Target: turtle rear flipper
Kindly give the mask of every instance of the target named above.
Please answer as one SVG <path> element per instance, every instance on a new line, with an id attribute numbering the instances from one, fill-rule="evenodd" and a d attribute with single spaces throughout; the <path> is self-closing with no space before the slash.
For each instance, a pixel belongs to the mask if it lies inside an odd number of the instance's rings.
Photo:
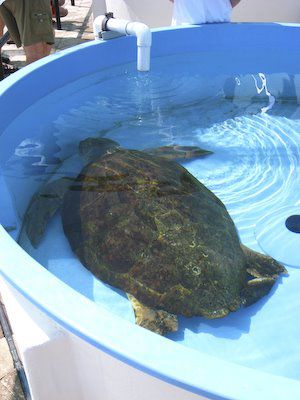
<path id="1" fill-rule="evenodd" d="M 256 278 L 264 277 L 268 277 L 276 279 L 280 274 L 288 274 L 288 273 L 285 267 L 271 257 L 266 255 L 261 254 L 250 249 L 242 245 L 242 249 L 246 258 L 246 268 L 248 273 L 252 276 Z"/>
<path id="2" fill-rule="evenodd" d="M 136 319 L 136 324 L 152 331 L 161 335 L 164 335 L 168 332 L 174 332 L 178 330 L 178 320 L 176 315 L 167 312 L 163 310 L 158 310 L 150 308 L 146 306 L 137 300 L 133 295 L 127 294 L 128 298 L 130 301 L 134 310 L 135 315 Z"/>
<path id="3" fill-rule="evenodd" d="M 246 306 L 254 303 L 267 294 L 268 294 L 280 274 L 287 274 L 285 267 L 272 258 L 268 256 L 258 253 L 242 245 L 242 249 L 246 258 L 246 269 L 248 274 L 253 278 L 248 281 L 245 287 L 242 292 L 242 297 L 244 300 Z"/>
<path id="4" fill-rule="evenodd" d="M 21 243 L 23 239 L 23 235 L 26 233 L 33 247 L 37 248 L 44 234 L 48 221 L 53 217 L 57 210 L 61 207 L 63 198 L 66 192 L 74 181 L 69 178 L 61 178 L 44 185 L 39 192 L 34 195 L 26 211 L 24 218 L 23 223 L 18 242 Z"/>

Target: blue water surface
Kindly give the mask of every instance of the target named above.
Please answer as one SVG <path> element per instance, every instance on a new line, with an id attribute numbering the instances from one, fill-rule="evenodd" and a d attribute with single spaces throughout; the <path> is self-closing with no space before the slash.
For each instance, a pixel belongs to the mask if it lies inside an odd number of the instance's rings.
<path id="1" fill-rule="evenodd" d="M 7 191 L 5 197 L 9 203 L 0 219 L 14 238 L 18 238 L 23 217 L 31 197 L 43 182 L 62 176 L 76 176 L 83 164 L 77 153 L 78 142 L 87 137 L 107 137 L 117 141 L 124 147 L 138 149 L 172 144 L 200 146 L 214 152 L 210 157 L 186 161 L 182 164 L 223 201 L 235 223 L 242 242 L 253 249 L 270 255 L 287 265 L 289 276 L 279 280 L 269 295 L 250 307 L 242 309 L 222 319 L 208 320 L 201 318 L 180 318 L 180 330 L 168 337 L 182 344 L 232 362 L 295 379 L 300 379 L 300 321 L 299 316 L 300 298 L 299 294 L 300 276 L 300 235 L 286 230 L 285 221 L 289 215 L 300 214 L 300 170 L 299 166 L 300 144 L 299 76 L 285 73 L 269 74 L 264 70 L 245 75 L 220 74 L 216 76 L 202 71 L 203 55 L 191 54 L 183 59 L 179 56 L 157 59 L 150 73 L 138 74 L 132 65 L 122 66 L 85 77 L 52 93 L 30 107 L 11 124 L 0 138 L 0 144 L 4 149 L 1 160 L 1 187 Z M 59 212 L 50 222 L 40 247 L 35 250 L 24 236 L 19 243 L 47 269 L 76 290 L 117 315 L 134 322 L 133 312 L 125 294 L 95 279 L 74 256 L 64 235 Z M 205 58 L 210 62 L 216 61 L 216 55 L 207 53 Z"/>

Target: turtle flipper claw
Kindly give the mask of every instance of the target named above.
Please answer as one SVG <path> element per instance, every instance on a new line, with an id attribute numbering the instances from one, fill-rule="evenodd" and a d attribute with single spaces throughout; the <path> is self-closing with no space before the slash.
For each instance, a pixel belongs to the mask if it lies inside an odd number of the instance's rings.
<path id="1" fill-rule="evenodd" d="M 264 296 L 268 294 L 276 281 L 276 279 L 267 277 L 262 277 L 260 278 L 255 278 L 248 281 L 247 284 L 242 293 L 242 295 L 244 299 L 244 305 L 248 306 L 254 303 Z"/>

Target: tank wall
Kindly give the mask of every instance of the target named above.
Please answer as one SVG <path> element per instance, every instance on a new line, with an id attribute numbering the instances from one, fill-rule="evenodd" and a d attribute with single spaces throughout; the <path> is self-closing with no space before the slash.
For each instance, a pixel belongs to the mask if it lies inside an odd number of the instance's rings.
<path id="1" fill-rule="evenodd" d="M 83 399 L 86 400 L 98 400 L 101 392 L 101 398 L 108 400 L 112 400 L 119 399 L 122 393 L 122 400 L 151 400 L 155 399 L 170 400 L 208 400 L 216 397 L 205 397 L 191 393 L 142 372 L 134 368 L 119 361 L 105 353 L 100 351 L 85 343 L 73 335 L 70 336 L 76 364 L 80 367 L 80 375 L 84 382 L 86 388 Z"/>
<path id="2" fill-rule="evenodd" d="M 74 384 L 74 377 L 84 390 L 76 392 L 83 400 L 99 399 L 99 393 L 108 395 L 105 400 L 120 398 L 119 389 L 129 394 L 126 398 L 122 392 L 122 399 L 169 399 L 186 400 L 201 399 L 201 397 L 177 388 L 133 368 L 85 342 L 59 326 L 55 338 L 50 335 L 37 346 L 35 342 L 27 343 L 23 359 L 27 356 L 28 363 L 35 363 L 36 385 L 36 391 L 42 390 L 43 379 L 51 379 L 54 388 L 56 382 L 61 382 L 56 374 L 62 374 L 63 368 L 68 371 L 69 385 Z M 275 25 L 261 26 L 233 25 L 221 25 L 170 31 L 155 32 L 152 53 L 153 57 L 179 53 L 222 49 L 232 51 L 237 50 L 235 63 L 225 57 L 216 65 L 207 65 L 207 71 L 249 71 L 265 69 L 277 71 L 297 70 L 300 41 L 299 29 Z M 46 94 L 65 84 L 103 68 L 135 61 L 136 55 L 136 38 L 122 38 L 102 44 L 87 44 L 59 55 L 53 56 L 32 66 L 27 67 L 1 84 L 5 88 L 0 97 L 0 108 L 6 110 L 0 121 L 0 132 L 14 117 Z M 91 334 L 90 325 L 91 321 L 98 321 L 98 314 L 88 314 L 89 308 L 84 299 L 78 299 L 74 293 L 74 303 L 66 301 L 65 293 L 52 286 L 51 276 L 44 279 L 45 271 L 30 270 L 24 260 L 24 255 L 17 258 L 18 250 L 11 246 L 12 269 L 7 260 L 0 262 L 7 274 L 13 276 L 12 280 L 19 280 L 19 287 L 24 285 L 23 291 L 29 293 L 36 289 L 35 299 L 40 299 L 49 292 L 53 296 L 46 299 L 54 310 L 53 315 L 61 314 L 70 326 L 80 315 L 80 324 L 75 324 L 74 333 L 78 326 L 86 328 Z M 191 362 L 178 362 L 179 366 L 188 371 L 187 381 L 192 376 L 200 385 L 199 380 L 213 378 L 212 389 L 218 386 L 234 392 L 229 398 L 242 398 L 236 394 L 255 388 L 259 391 L 276 391 L 278 376 L 272 381 L 269 376 L 259 378 L 260 386 L 250 376 L 256 371 L 248 370 L 243 374 L 243 387 L 241 377 L 235 372 L 239 366 L 219 367 L 221 374 L 215 369 L 221 362 L 213 363 L 214 368 L 210 370 L 205 356 L 202 363 L 195 357 L 196 362 L 206 370 L 196 375 Z M 29 319 L 36 320 L 34 307 L 27 302 L 23 308 Z M 107 324 L 98 324 L 91 336 L 95 342 L 98 333 L 107 331 Z M 49 391 L 52 399 L 76 399 L 71 395 L 65 396 Z M 141 344 L 147 346 L 147 333 L 143 332 L 140 342 L 134 340 L 134 346 Z M 0 248 L 7 257 L 9 245 L 2 240 Z M 282 55 L 280 59 L 272 58 L 272 52 L 279 49 Z M 52 343 L 59 344 L 59 349 L 69 349 L 52 353 Z M 30 329 L 30 324 L 24 323 L 18 337 L 24 335 L 25 329 Z M 58 355 L 63 356 L 68 355 L 59 370 Z M 108 336 L 111 346 L 117 344 L 113 340 L 113 328 Z M 164 367 L 172 357 L 162 357 L 161 362 Z M 264 54 L 268 50 L 268 57 L 254 57 L 255 51 L 259 54 Z M 284 385 L 284 391 L 293 387 L 293 382 Z M 21 295 L 17 294 L 18 301 L 25 304 Z M 125 329 L 121 336 L 131 338 Z M 57 80 L 49 80 L 48 76 L 56 75 Z M 18 268 L 24 269 L 24 276 L 20 275 Z M 159 346 L 159 353 L 165 351 L 164 346 Z M 37 396 L 38 399 L 46 400 L 44 396 Z M 142 357 L 134 361 L 144 362 Z M 63 300 L 57 305 L 60 295 Z M 49 325 L 54 323 L 49 317 Z M 46 86 L 37 83 L 47 82 Z M 32 87 L 39 88 L 33 92 Z M 83 62 L 88 58 L 90 63 Z M 140 396 L 134 398 L 136 392 Z M 286 398 L 296 398 L 291 395 Z M 134 351 L 129 354 L 135 356 Z"/>
<path id="3" fill-rule="evenodd" d="M 197 395 L 167 383 L 144 373 L 116 359 L 102 351 L 92 346 L 66 330 L 40 311 L 17 291 L 0 278 L 0 288 L 2 299 L 5 305 L 20 357 L 24 366 L 30 389 L 32 400 L 100 400 L 98 399 L 113 400 L 120 398 L 121 393 L 123 400 L 151 400 L 155 399 L 172 400 L 204 400 L 209 398 Z"/>

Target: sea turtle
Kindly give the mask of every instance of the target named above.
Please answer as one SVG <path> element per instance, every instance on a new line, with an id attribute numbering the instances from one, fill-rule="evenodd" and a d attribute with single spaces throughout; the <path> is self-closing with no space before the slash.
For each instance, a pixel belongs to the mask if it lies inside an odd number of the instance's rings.
<path id="1" fill-rule="evenodd" d="M 133 305 L 138 324 L 161 334 L 177 329 L 177 315 L 220 318 L 244 305 L 250 305 L 269 292 L 279 274 L 287 271 L 272 258 L 253 251 L 241 244 L 234 223 L 220 199 L 215 195 L 182 166 L 172 159 L 176 158 L 201 156 L 211 153 L 196 147 L 169 146 L 141 151 L 124 149 L 114 140 L 89 138 L 79 142 L 79 152 L 86 160 L 85 166 L 76 179 L 62 178 L 45 184 L 40 191 L 33 196 L 24 219 L 24 229 L 34 247 L 38 246 L 48 221 L 61 205 L 63 230 L 74 252 L 85 267 L 101 280 L 127 292 Z"/>

